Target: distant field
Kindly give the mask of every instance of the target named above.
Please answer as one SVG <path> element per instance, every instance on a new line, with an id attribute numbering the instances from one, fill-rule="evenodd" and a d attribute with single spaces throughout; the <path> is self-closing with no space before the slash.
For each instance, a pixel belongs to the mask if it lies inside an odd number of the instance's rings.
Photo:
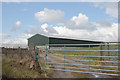
<path id="1" fill-rule="evenodd" d="M 112 51 L 114 52 L 106 51 L 101 51 L 103 52 L 97 51 L 74 51 L 77 50 L 89 50 L 89 48 L 88 47 L 85 47 L 81 48 L 65 48 L 65 50 L 71 50 L 69 51 L 64 51 L 64 49 L 63 49 L 59 51 L 52 51 L 53 54 L 58 54 L 65 55 L 63 54 L 68 55 L 79 55 L 90 56 L 88 55 L 93 56 L 102 56 L 100 55 L 105 56 L 117 56 L 118 54 L 118 52 Z M 118 49 L 117 46 L 111 45 L 110 47 L 109 45 L 109 50 L 117 50 Z M 90 57 L 89 59 L 91 60 L 100 60 L 100 57 Z M 91 47 L 90 50 L 100 50 L 100 47 Z M 108 50 L 108 46 L 104 46 L 102 47 L 103 49 L 101 50 Z M 87 57 L 82 58 L 84 57 L 79 57 L 82 59 L 88 59 Z M 113 60 L 112 58 L 111 60 Z M 101 53 L 103 54 L 100 54 Z M 105 58 L 104 57 L 104 59 L 105 59 Z M 110 59 L 109 58 L 109 60 L 110 60 Z"/>

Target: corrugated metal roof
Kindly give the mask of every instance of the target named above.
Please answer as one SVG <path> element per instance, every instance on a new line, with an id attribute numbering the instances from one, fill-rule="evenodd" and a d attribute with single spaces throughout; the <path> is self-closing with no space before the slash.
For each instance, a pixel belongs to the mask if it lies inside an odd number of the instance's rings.
<path id="1" fill-rule="evenodd" d="M 103 41 L 99 40 L 95 39 L 97 40 L 91 39 L 79 38 L 75 37 L 71 36 L 73 37 L 69 36 L 65 36 L 59 35 L 50 35 L 42 34 L 38 34 L 40 35 L 48 37 L 58 38 L 71 39 L 76 40 L 80 40 L 93 41 L 100 42 L 105 42 Z"/>
<path id="2" fill-rule="evenodd" d="M 81 38 L 74 37 L 72 36 L 73 37 L 69 36 L 55 35 L 52 35 L 42 34 L 38 34 L 40 35 L 48 37 L 59 38 L 67 39 L 80 40 L 93 41 L 99 42 L 103 42 L 105 41 L 99 40 L 95 39 L 97 40 L 93 39 Z"/>
<path id="3" fill-rule="evenodd" d="M 49 36 L 51 37 L 58 38 L 71 39 L 76 40 L 80 40 L 93 41 L 99 41 L 97 40 L 86 39 L 80 38 L 80 39 L 76 37 L 66 36 Z M 101 40 L 101 42 L 102 42 L 102 41 Z"/>

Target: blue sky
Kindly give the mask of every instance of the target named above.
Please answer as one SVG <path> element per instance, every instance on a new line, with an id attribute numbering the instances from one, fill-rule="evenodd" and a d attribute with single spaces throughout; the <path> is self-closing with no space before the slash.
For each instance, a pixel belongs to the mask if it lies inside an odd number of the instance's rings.
<path id="1" fill-rule="evenodd" d="M 82 12 L 82 14 L 87 16 L 88 18 L 89 23 L 92 23 L 98 21 L 108 21 L 112 24 L 113 23 L 117 23 L 117 18 L 113 17 L 108 13 L 106 13 L 107 8 L 106 6 L 102 8 L 101 9 L 102 4 L 101 7 L 99 4 L 96 8 L 95 4 L 98 4 L 94 2 L 20 2 L 16 3 L 12 2 L 3 2 L 2 5 L 2 30 L 4 34 L 8 34 L 12 36 L 12 37 L 16 37 L 21 34 L 23 34 L 28 30 L 32 28 L 29 26 L 42 26 L 40 25 L 45 24 L 57 26 L 59 26 L 57 27 L 61 26 L 56 23 L 53 23 L 45 21 L 46 22 L 41 22 L 37 19 L 35 17 L 35 13 L 42 11 L 44 11 L 44 8 L 47 8 L 49 10 L 59 10 L 63 12 L 64 12 L 64 18 L 67 22 L 68 21 L 74 16 L 78 16 L 80 12 L 81 14 Z M 19 30 L 13 31 L 12 30 L 12 29 L 16 24 L 17 21 L 20 21 L 20 25 L 21 23 Z M 51 15 L 50 13 L 49 15 Z M 109 6 L 108 7 L 109 9 Z"/>
<path id="2" fill-rule="evenodd" d="M 88 16 L 89 17 L 89 21 L 92 22 L 93 22 L 101 20 L 107 20 L 111 17 L 109 15 L 105 14 L 105 9 L 101 9 L 95 8 L 93 2 L 89 3 L 91 2 L 78 2 L 80 3 L 76 2 L 76 3 L 71 2 L 67 2 L 61 3 L 63 2 L 59 3 L 53 2 L 48 3 L 50 2 L 45 3 L 41 2 L 29 2 L 31 3 L 25 2 L 21 2 L 23 3 L 4 3 L 2 4 L 3 8 L 2 6 L 3 20 L 3 32 L 10 32 L 11 29 L 17 20 L 23 21 L 22 22 L 22 26 L 25 27 L 21 30 L 27 29 L 28 28 L 27 25 L 41 25 L 41 23 L 36 20 L 34 16 L 35 13 L 39 11 L 41 11 L 45 8 L 52 9 L 57 9 L 65 12 L 65 19 L 69 20 L 71 18 L 76 15 L 77 17 L 78 13 L 82 13 Z M 116 20 L 113 20 L 111 21 L 116 22 Z M 6 23 L 7 21 L 7 25 Z M 7 27 L 7 31 L 6 29 Z"/>

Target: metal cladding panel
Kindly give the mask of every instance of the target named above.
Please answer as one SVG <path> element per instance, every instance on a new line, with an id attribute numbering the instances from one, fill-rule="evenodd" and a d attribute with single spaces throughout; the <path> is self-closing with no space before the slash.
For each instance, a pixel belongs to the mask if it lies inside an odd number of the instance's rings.
<path id="1" fill-rule="evenodd" d="M 45 36 L 37 34 L 28 39 L 28 47 L 30 44 L 34 44 L 34 46 L 42 46 L 48 44 L 49 44 L 49 38 Z"/>
<path id="2" fill-rule="evenodd" d="M 30 44 L 34 44 L 34 46 L 43 46 L 47 44 L 99 44 L 103 42 L 91 41 L 85 40 L 81 40 L 72 39 L 60 38 L 48 37 L 38 34 L 35 35 L 28 39 L 28 47 Z M 77 46 L 79 47 L 87 47 L 89 46 Z M 78 47 L 76 46 L 72 46 L 73 47 Z M 55 47 L 59 47 L 61 46 L 57 46 Z M 72 47 L 70 46 L 68 46 L 68 47 Z"/>
<path id="3" fill-rule="evenodd" d="M 87 41 L 87 40 L 75 40 L 75 39 L 65 39 L 65 38 L 53 38 L 53 37 L 51 37 L 49 38 L 49 44 L 98 44 L 102 42 L 97 42 L 97 41 Z M 85 47 L 85 46 L 81 46 L 81 47 Z M 80 46 L 78 46 L 79 48 Z M 72 47 L 70 46 L 70 47 Z M 75 47 L 73 46 L 73 47 Z M 77 47 L 77 46 L 76 47 Z M 87 46 L 86 47 L 87 47 Z"/>

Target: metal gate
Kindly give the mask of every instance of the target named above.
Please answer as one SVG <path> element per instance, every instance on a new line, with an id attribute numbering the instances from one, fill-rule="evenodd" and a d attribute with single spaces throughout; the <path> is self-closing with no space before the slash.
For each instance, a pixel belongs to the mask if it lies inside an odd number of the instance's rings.
<path id="1" fill-rule="evenodd" d="M 46 48 L 45 66 L 45 69 L 52 70 L 57 70 L 64 71 L 75 72 L 86 73 L 99 74 L 108 75 L 119 76 L 120 72 L 120 49 L 120 44 L 118 43 L 103 43 L 101 44 L 53 44 L 49 45 L 49 48 Z"/>

